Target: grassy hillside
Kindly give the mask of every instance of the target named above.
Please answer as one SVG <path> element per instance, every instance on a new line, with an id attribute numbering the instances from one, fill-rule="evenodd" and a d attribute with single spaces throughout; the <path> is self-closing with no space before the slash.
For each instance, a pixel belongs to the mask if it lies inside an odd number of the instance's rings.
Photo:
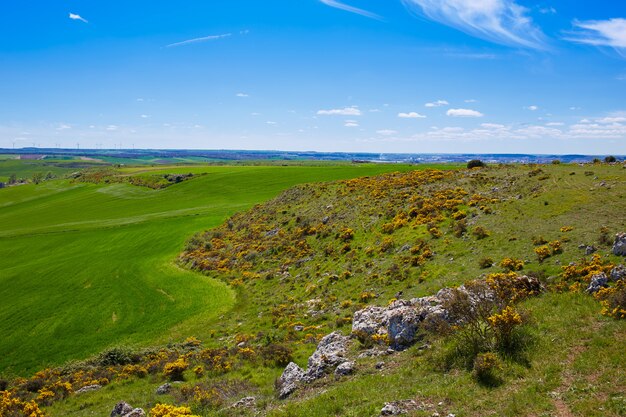
<path id="1" fill-rule="evenodd" d="M 378 415 L 385 402 L 401 402 L 409 415 L 504 416 L 626 416 L 626 362 L 622 351 L 626 337 L 626 322 L 602 315 L 600 302 L 584 292 L 591 276 L 625 261 L 609 252 L 614 234 L 626 230 L 626 170 L 622 165 L 503 166 L 467 171 L 416 171 L 292 187 L 263 204 L 226 205 L 222 216 L 212 217 L 195 205 L 199 217 L 164 217 L 162 207 L 140 214 L 127 198 L 96 200 L 103 225 L 123 225 L 129 219 L 113 215 L 121 205 L 138 220 L 131 225 L 111 228 L 117 232 L 137 227 L 137 233 L 107 239 L 120 245 L 131 238 L 140 243 L 135 249 L 148 261 L 132 275 L 142 277 L 166 258 L 174 269 L 175 250 L 182 251 L 176 265 L 203 273 L 214 292 L 223 291 L 233 297 L 222 305 L 227 315 L 199 308 L 193 317 L 165 333 L 174 342 L 156 350 L 106 354 L 85 363 L 42 372 L 27 380 L 13 382 L 12 389 L 26 398 L 40 398 L 28 391 L 29 384 L 69 381 L 66 392 L 54 385 L 60 401 L 39 400 L 51 416 L 97 416 L 107 413 L 120 398 L 147 410 L 159 403 L 186 404 L 195 415 L 346 416 Z M 519 273 L 537 277 L 547 289 L 542 294 L 521 299 L 513 308 L 521 314 L 515 328 L 517 348 L 495 350 L 494 375 L 487 380 L 477 378 L 473 355 L 468 363 L 463 342 L 464 326 L 423 328 L 417 344 L 402 352 L 364 357 L 370 347 L 386 351 L 385 338 L 354 340 L 347 354 L 356 362 L 356 374 L 345 377 L 328 376 L 301 387 L 287 400 L 277 400 L 274 385 L 289 359 L 304 367 L 321 337 L 333 331 L 350 335 L 353 313 L 370 305 L 387 306 L 395 299 L 412 299 L 485 276 L 504 280 Z M 79 185 L 75 205 L 80 205 L 82 190 L 133 191 L 133 198 L 160 198 L 162 206 L 180 210 L 192 200 L 185 191 L 210 182 L 213 173 L 158 191 L 138 191 L 125 185 Z M 231 167 L 220 182 L 226 194 L 245 177 L 251 193 L 260 193 L 275 172 L 272 168 L 248 168 L 249 176 Z M 158 254 L 144 248 L 151 239 L 170 240 L 175 230 L 188 232 L 189 241 L 177 234 L 176 248 L 165 248 Z M 162 298 L 183 296 L 157 275 L 158 284 L 141 284 Z M 89 222 L 77 222 L 60 214 L 60 220 L 80 230 L 70 236 L 108 231 Z M 106 377 L 104 389 L 75 396 L 70 391 Z M 154 389 L 169 379 L 184 379 L 168 395 L 157 395 Z M 189 309 L 169 307 L 165 316 L 183 317 L 193 309 L 194 296 L 189 295 Z M 5 223 L 17 222 L 12 239 L 31 239 L 16 215 Z M 251 395 L 257 399 L 253 409 L 229 408 L 240 398 Z M 121 252 L 115 263 L 101 268 L 136 265 L 140 258 L 126 260 Z M 43 220 L 33 220 L 42 233 L 60 227 Z M 289 168 L 290 180 L 312 168 Z M 160 341 L 142 329 L 141 340 Z M 102 312 L 102 323 L 112 321 L 112 312 Z M 27 206 L 32 197 L 26 193 L 20 198 Z M 163 198 L 166 193 L 176 193 L 176 201 Z M 42 199 L 56 200 L 53 189 Z M 244 210 L 227 219 L 226 211 Z M 595 257 L 586 254 L 587 246 L 595 249 Z M 141 236 L 149 227 L 154 235 Z"/>
<path id="2" fill-rule="evenodd" d="M 106 185 L 51 181 L 36 185 L 26 185 L 0 190 L 0 334 L 11 336 L 0 338 L 0 371 L 23 373 L 50 364 L 58 364 L 69 359 L 86 357 L 112 345 L 166 342 L 189 334 L 206 335 L 206 324 L 228 310 L 234 302 L 233 292 L 226 285 L 179 268 L 174 262 L 186 239 L 197 230 L 217 225 L 230 215 L 274 196 L 283 189 L 302 182 L 324 181 L 410 168 L 406 166 L 344 165 L 329 167 L 161 167 L 164 173 L 183 172 L 207 173 L 200 177 L 160 190 L 121 184 Z"/>

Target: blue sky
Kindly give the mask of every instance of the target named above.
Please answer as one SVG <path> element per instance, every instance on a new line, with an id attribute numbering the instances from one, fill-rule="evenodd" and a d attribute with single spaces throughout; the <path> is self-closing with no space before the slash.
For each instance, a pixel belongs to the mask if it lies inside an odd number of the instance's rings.
<path id="1" fill-rule="evenodd" d="M 494 152 L 626 154 L 626 2 L 611 0 L 584 1 L 458 0 L 301 0 L 250 1 L 236 0 L 196 1 L 8 1 L 0 3 L 0 147 L 23 146 L 101 148 L 272 149 L 297 150 L 396 152 Z"/>

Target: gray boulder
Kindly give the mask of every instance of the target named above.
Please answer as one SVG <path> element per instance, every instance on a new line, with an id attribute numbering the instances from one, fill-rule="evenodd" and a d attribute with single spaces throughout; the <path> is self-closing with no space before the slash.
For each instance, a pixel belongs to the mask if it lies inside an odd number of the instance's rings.
<path id="1" fill-rule="evenodd" d="M 626 256 L 626 233 L 617 233 L 615 239 L 612 249 L 614 255 L 622 256 Z"/>
<path id="2" fill-rule="evenodd" d="M 598 273 L 600 274 L 593 275 L 591 279 L 589 287 L 586 290 L 586 292 L 591 294 L 595 293 L 601 289 L 602 288 L 604 288 L 608 286 L 608 280 L 607 276 L 603 273 Z"/>
<path id="3" fill-rule="evenodd" d="M 308 358 L 308 366 L 304 378 L 305 382 L 310 382 L 323 376 L 328 371 L 338 366 L 346 361 L 347 346 L 349 338 L 337 332 L 333 332 L 323 338 L 319 343 L 315 352 Z"/>
<path id="4" fill-rule="evenodd" d="M 355 363 L 351 361 L 348 361 L 341 364 L 337 367 L 335 371 L 335 375 L 340 376 L 345 376 L 350 375 L 354 373 Z"/>
<path id="5" fill-rule="evenodd" d="M 294 392 L 297 388 L 299 384 L 304 378 L 304 372 L 296 363 L 290 362 L 287 366 L 278 380 L 276 386 L 278 391 L 278 395 L 279 399 L 285 399 Z"/>
<path id="6" fill-rule="evenodd" d="M 626 279 L 626 267 L 623 265 L 618 265 L 612 269 L 610 273 L 610 277 L 611 281 L 617 281 Z"/>
<path id="7" fill-rule="evenodd" d="M 134 409 L 132 406 L 124 401 L 119 401 L 114 407 L 111 413 L 110 412 L 110 417 L 115 417 L 124 416 L 133 411 Z"/>
<path id="8" fill-rule="evenodd" d="M 166 383 L 164 384 L 159 386 L 156 390 L 156 394 L 159 395 L 163 395 L 168 394 L 171 390 L 172 386 L 170 383 Z"/>

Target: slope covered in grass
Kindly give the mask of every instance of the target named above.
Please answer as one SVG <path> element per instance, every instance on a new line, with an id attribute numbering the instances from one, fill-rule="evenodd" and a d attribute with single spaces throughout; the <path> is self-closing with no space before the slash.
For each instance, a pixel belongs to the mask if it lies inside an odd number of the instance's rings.
<path id="1" fill-rule="evenodd" d="M 610 254 L 614 234 L 626 230 L 626 170 L 620 165 L 562 165 L 540 166 L 503 166 L 467 171 L 416 171 L 292 187 L 269 201 L 239 213 L 179 244 L 178 266 L 195 270 L 224 284 L 234 293 L 234 303 L 228 313 L 202 322 L 203 326 L 181 326 L 178 342 L 194 334 L 204 342 L 193 339 L 153 351 L 135 352 L 134 362 L 103 366 L 110 353 L 85 364 L 40 373 L 49 380 L 70 380 L 74 390 L 84 386 L 93 377 L 107 377 L 109 383 L 100 390 L 54 402 L 45 410 L 54 416 L 95 416 L 107 413 L 121 398 L 148 411 L 158 403 L 187 404 L 196 415 L 346 416 L 378 415 L 386 401 L 409 405 L 408 415 L 506 416 L 618 416 L 626 414 L 623 344 L 626 339 L 625 321 L 602 316 L 600 302 L 583 292 L 593 272 L 608 271 L 625 259 Z M 278 400 L 274 384 L 290 359 L 305 368 L 321 337 L 335 330 L 348 336 L 355 311 L 374 305 L 386 306 L 396 298 L 407 299 L 433 294 L 484 275 L 512 271 L 537 277 L 547 289 L 540 295 L 524 299 L 514 306 L 523 316 L 523 348 L 518 352 L 499 351 L 495 378 L 486 384 L 461 360 L 457 330 L 448 328 L 444 334 L 423 328 L 415 345 L 402 352 L 368 357 L 370 347 L 386 352 L 385 338 L 352 342 L 347 355 L 355 362 L 355 374 L 343 378 L 331 374 L 301 386 L 286 400 Z M 155 389 L 172 377 L 172 369 L 178 369 L 176 379 L 184 379 L 167 395 L 156 395 Z M 28 398 L 37 397 L 26 389 L 34 378 L 13 384 L 10 388 Z M 229 407 L 246 395 L 257 398 L 252 408 Z M 588 267 L 563 269 L 572 262 Z M 198 178 L 165 190 L 193 184 Z M 189 226 L 201 231 L 204 227 L 199 222 Z M 587 247 L 597 256 L 586 255 Z"/>
<path id="2" fill-rule="evenodd" d="M 36 185 L 26 185 L 0 190 L 0 335 L 0 369 L 3 373 L 31 371 L 47 364 L 58 364 L 69 359 L 83 358 L 110 346 L 129 343 L 135 345 L 170 341 L 188 334 L 206 335 L 206 324 L 228 310 L 234 302 L 233 292 L 224 284 L 181 269 L 173 262 L 187 237 L 202 228 L 217 225 L 230 215 L 274 196 L 283 189 L 302 182 L 324 181 L 410 168 L 405 166 L 343 165 L 328 167 L 161 167 L 162 173 L 205 173 L 197 178 L 160 190 L 121 184 L 88 184 L 65 181 L 51 181 Z"/>

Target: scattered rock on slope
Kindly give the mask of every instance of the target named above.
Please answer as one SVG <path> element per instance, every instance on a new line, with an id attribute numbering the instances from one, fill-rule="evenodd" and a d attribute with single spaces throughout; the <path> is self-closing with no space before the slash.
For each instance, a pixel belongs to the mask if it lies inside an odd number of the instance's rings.
<path id="1" fill-rule="evenodd" d="M 622 256 L 626 256 L 626 233 L 617 233 L 615 239 L 612 249 L 614 255 Z"/>
<path id="2" fill-rule="evenodd" d="M 111 412 L 110 417 L 145 417 L 146 415 L 145 411 L 140 408 L 134 408 L 129 404 L 124 401 L 120 401 L 122 402 L 117 403 Z"/>

